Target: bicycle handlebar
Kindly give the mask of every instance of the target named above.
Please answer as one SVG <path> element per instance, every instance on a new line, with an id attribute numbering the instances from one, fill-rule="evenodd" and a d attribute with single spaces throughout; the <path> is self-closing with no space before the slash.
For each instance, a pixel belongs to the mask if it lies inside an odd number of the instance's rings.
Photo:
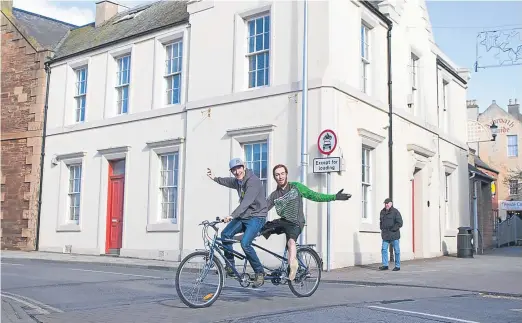
<path id="1" fill-rule="evenodd" d="M 201 227 L 201 225 L 206 226 L 210 226 L 217 231 L 219 230 L 216 227 L 216 225 L 220 223 L 224 223 L 224 220 L 219 218 L 220 217 L 216 217 L 216 220 L 211 222 L 210 222 L 207 220 L 204 221 L 199 224 Z"/>

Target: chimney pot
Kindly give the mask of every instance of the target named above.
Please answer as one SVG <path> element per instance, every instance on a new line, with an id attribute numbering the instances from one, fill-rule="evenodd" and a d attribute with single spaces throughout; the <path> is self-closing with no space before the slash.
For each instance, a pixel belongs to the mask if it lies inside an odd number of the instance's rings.
<path id="1" fill-rule="evenodd" d="M 512 99 L 509 99 L 509 105 L 513 104 L 512 103 Z"/>
<path id="2" fill-rule="evenodd" d="M 496 100 L 492 100 L 492 104 L 496 104 Z"/>
<path id="3" fill-rule="evenodd" d="M 518 102 L 517 98 L 515 98 L 514 101 L 515 104 L 519 103 Z"/>
<path id="4" fill-rule="evenodd" d="M 100 1 L 96 2 L 96 8 L 95 27 L 97 27 L 101 25 L 113 17 L 118 13 L 118 9 L 119 5 L 118 4 L 111 1 L 103 0 L 104 1 Z"/>

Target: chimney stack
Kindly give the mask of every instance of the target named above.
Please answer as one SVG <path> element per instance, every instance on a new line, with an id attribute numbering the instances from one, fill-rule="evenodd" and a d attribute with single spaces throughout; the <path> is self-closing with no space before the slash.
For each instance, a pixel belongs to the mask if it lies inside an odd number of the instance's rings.
<path id="1" fill-rule="evenodd" d="M 514 100 L 514 102 L 513 104 L 511 98 L 509 101 L 508 109 L 508 113 L 512 115 L 512 116 L 516 118 L 520 121 L 522 121 L 522 116 L 520 113 L 520 104 L 519 104 L 517 99 Z"/>
<path id="2" fill-rule="evenodd" d="M 95 27 L 97 27 L 101 25 L 105 22 L 110 19 L 118 13 L 118 7 L 119 5 L 113 2 L 104 0 L 105 1 L 100 1 L 96 2 L 96 8 Z"/>
<path id="3" fill-rule="evenodd" d="M 477 120 L 479 115 L 479 107 L 475 99 L 471 99 L 473 100 L 467 100 L 467 116 L 468 120 Z"/>

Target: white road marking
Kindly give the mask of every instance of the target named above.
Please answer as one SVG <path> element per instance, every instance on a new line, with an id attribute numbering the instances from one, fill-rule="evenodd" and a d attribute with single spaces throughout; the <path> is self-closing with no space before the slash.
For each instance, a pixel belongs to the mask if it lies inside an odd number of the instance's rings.
<path id="1" fill-rule="evenodd" d="M 363 287 L 372 288 L 379 287 L 381 286 L 370 285 L 370 283 L 367 284 L 369 285 L 361 284 L 346 283 L 340 282 L 332 282 L 328 281 L 330 282 L 323 282 L 323 284 L 332 285 L 337 285 L 350 286 Z"/>
<path id="2" fill-rule="evenodd" d="M 64 268 L 67 269 L 76 271 L 91 272 L 107 274 L 110 274 L 126 276 L 139 277 L 147 278 L 160 279 L 168 279 L 168 278 L 156 276 L 141 275 L 135 274 L 131 274 L 115 272 L 104 271 L 94 270 L 83 269 L 71 268 Z"/>
<path id="3" fill-rule="evenodd" d="M 19 266 L 23 266 L 23 264 L 8 263 L 2 262 L 1 261 L 1 265 L 6 265 Z"/>
<path id="4" fill-rule="evenodd" d="M 511 309 L 511 311 L 522 312 L 522 309 Z"/>
<path id="5" fill-rule="evenodd" d="M 8 292 L 2 292 L 2 295 L 9 298 L 9 297 L 16 300 L 21 300 L 25 301 L 34 305 L 38 305 L 41 308 L 45 308 L 50 310 L 54 312 L 63 313 L 63 311 L 59 309 L 49 305 L 36 300 L 28 297 Z"/>
<path id="6" fill-rule="evenodd" d="M 34 305 L 19 298 L 4 294 L 3 292 L 0 296 L 11 299 L 20 303 L 34 310 L 38 311 L 39 314 L 43 314 L 45 315 L 50 314 L 50 312 L 38 306 Z"/>
<path id="7" fill-rule="evenodd" d="M 450 320 L 452 321 L 466 323 L 479 323 L 479 322 L 467 320 L 460 319 L 456 318 L 437 315 L 427 313 L 419 312 L 390 308 L 377 306 L 368 306 L 368 308 L 379 309 L 388 311 L 392 311 L 406 313 L 413 314 L 430 317 L 435 318 Z"/>
<path id="8" fill-rule="evenodd" d="M 490 298 L 505 299 L 520 300 L 521 298 L 522 297 L 511 296 L 493 295 L 483 294 L 481 293 L 480 295 L 485 298 Z"/>

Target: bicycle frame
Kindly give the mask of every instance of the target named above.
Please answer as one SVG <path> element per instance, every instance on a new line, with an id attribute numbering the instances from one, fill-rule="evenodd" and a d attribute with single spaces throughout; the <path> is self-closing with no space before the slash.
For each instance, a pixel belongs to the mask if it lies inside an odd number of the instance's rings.
<path id="1" fill-rule="evenodd" d="M 239 240 L 231 239 L 224 239 L 218 236 L 218 231 L 216 227 L 212 226 L 215 231 L 214 237 L 210 241 L 206 241 L 206 245 L 209 249 L 210 257 L 211 262 L 216 251 L 223 259 L 227 265 L 231 268 L 235 275 L 235 279 L 241 283 L 242 276 L 246 273 L 247 262 L 248 262 L 246 255 L 240 253 L 235 250 L 231 251 L 232 255 L 237 258 L 244 261 L 242 273 L 240 273 L 224 255 L 224 243 L 233 244 L 241 243 Z M 252 246 L 255 248 L 260 249 L 281 260 L 281 264 L 279 268 L 273 269 L 262 264 L 263 268 L 272 271 L 279 269 L 280 270 L 284 270 L 288 261 L 287 256 L 288 248 L 286 245 L 285 247 L 283 256 L 273 252 L 252 242 Z M 270 280 L 281 279 L 279 276 L 265 275 L 265 278 Z M 300 265 L 307 269 L 307 266 L 298 258 L 299 265 Z M 207 225 L 204 229 L 204 237 L 207 236 L 206 228 L 212 225 Z M 305 245 L 306 246 L 315 246 L 310 244 Z"/>

